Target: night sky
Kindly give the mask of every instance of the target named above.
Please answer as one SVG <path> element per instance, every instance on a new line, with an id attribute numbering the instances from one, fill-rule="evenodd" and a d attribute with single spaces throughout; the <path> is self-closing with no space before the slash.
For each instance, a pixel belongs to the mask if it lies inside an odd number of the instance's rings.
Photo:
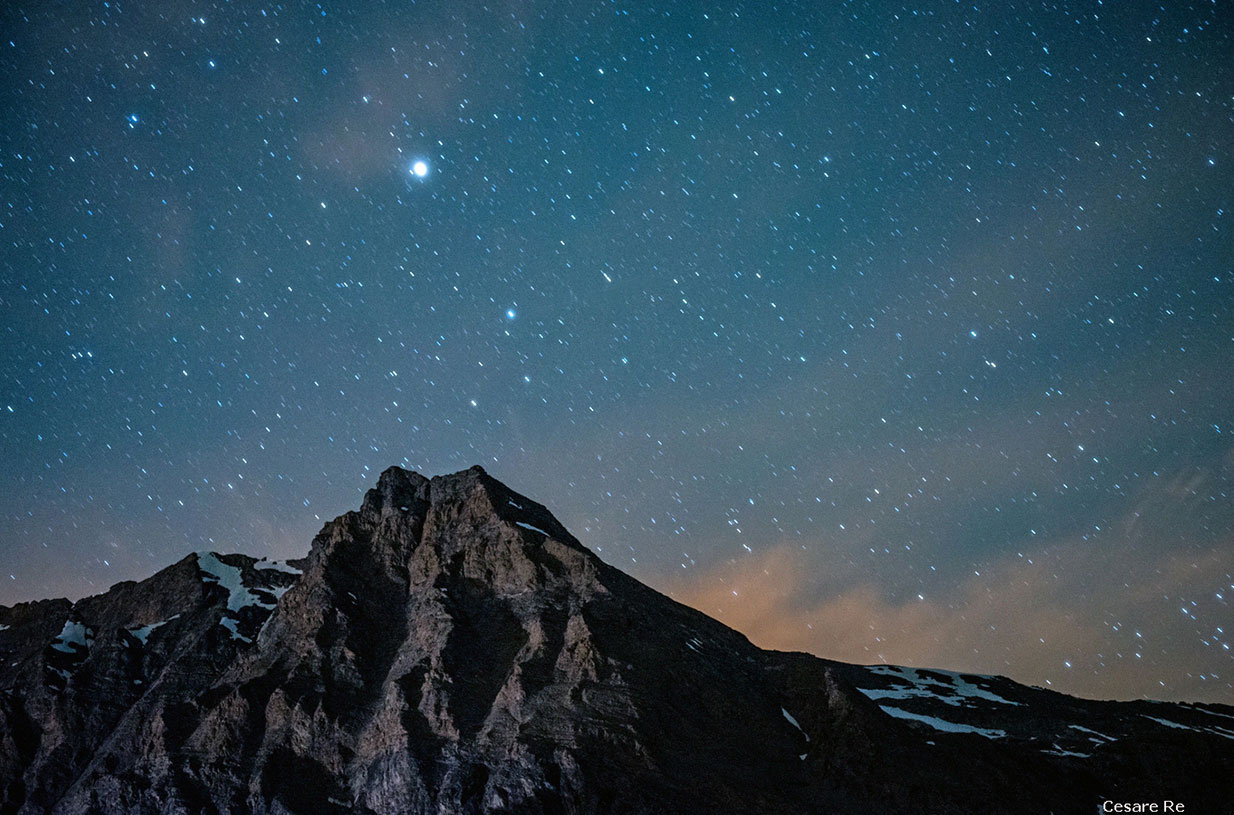
<path id="1" fill-rule="evenodd" d="M 864 663 L 887 661 L 994 673 L 1086 696 L 1234 701 L 1234 172 L 1234 24 L 1222 4 L 886 3 L 304 3 L 119 2 L 3 4 L 0 24 L 0 602 L 93 594 L 122 579 L 140 579 L 197 549 L 299 557 L 323 522 L 355 506 L 387 465 L 438 475 L 475 464 L 546 505 L 602 559 L 746 632 L 756 643 Z"/>

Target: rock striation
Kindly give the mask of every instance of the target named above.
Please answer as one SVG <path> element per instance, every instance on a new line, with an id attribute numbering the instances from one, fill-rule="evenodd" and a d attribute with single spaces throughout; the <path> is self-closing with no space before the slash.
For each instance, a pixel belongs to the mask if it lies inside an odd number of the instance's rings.
<path id="1" fill-rule="evenodd" d="M 373 815 L 404 813 L 1093 813 L 1105 801 L 1181 801 L 1189 812 L 1224 812 L 1234 798 L 1234 707 L 1081 700 L 996 677 L 892 666 L 859 666 L 757 648 L 738 632 L 641 584 L 592 555 L 544 508 L 475 468 L 431 479 L 395 467 L 385 472 L 357 510 L 325 524 L 305 559 L 278 563 L 240 555 L 194 554 L 150 577 L 74 603 L 56 599 L 0 608 L 0 813 L 363 813 Z"/>

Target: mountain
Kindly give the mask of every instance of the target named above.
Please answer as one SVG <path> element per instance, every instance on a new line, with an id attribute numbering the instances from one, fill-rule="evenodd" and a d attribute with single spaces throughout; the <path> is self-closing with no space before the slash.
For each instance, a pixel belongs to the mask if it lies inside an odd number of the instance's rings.
<path id="1" fill-rule="evenodd" d="M 1093 813 L 1103 802 L 1183 802 L 1186 812 L 1226 812 L 1234 798 L 1234 708 L 1216 705 L 1087 701 L 993 677 L 892 666 L 865 667 L 757 648 L 735 631 L 650 589 L 592 555 L 544 508 L 475 468 L 431 479 L 399 468 L 387 470 L 359 508 L 324 525 L 306 558 L 281 564 L 238 554 L 194 554 L 139 583 L 127 582 L 75 603 L 57 599 L 0 608 L 0 812 L 9 813 L 661 813 Z"/>

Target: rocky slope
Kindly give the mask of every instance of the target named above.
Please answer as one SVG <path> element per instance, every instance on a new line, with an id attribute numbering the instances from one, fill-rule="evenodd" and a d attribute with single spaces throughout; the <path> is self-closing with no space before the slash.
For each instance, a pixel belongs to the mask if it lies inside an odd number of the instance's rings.
<path id="1" fill-rule="evenodd" d="M 756 648 L 737 632 L 650 589 L 593 556 L 541 506 L 476 469 L 431 479 L 395 467 L 385 472 L 360 508 L 324 525 L 305 559 L 283 564 L 237 555 L 194 554 L 140 583 L 125 583 L 74 604 L 60 599 L 0 608 L 0 813 L 61 813 L 746 813 L 1092 813 L 1105 801 L 1183 801 L 1187 812 L 1225 812 L 1234 796 L 1234 707 L 1080 700 L 998 678 L 888 666 L 862 667 Z"/>

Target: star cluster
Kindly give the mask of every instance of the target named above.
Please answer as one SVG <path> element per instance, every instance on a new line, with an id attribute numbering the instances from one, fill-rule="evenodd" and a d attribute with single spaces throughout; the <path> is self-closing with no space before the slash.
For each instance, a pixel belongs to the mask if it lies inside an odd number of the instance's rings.
<path id="1" fill-rule="evenodd" d="M 435 474 L 477 464 L 548 505 L 600 557 L 747 632 L 759 643 L 863 662 L 902 661 L 989 672 L 1085 695 L 1234 700 L 1234 512 L 1229 495 L 1234 471 L 1233 68 L 1230 18 L 1215 4 L 992 3 L 526 3 L 111 3 L 6 5 L 0 12 L 0 311 L 0 602 L 93 593 L 202 549 L 295 557 L 323 521 L 352 507 L 388 464 Z"/>

